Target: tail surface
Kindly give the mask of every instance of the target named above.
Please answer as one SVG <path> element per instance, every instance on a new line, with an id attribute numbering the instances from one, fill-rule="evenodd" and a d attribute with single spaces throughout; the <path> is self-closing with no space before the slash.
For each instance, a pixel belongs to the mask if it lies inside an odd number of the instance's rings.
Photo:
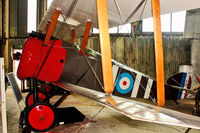
<path id="1" fill-rule="evenodd" d="M 188 73 L 182 72 L 178 73 L 177 73 L 173 75 L 167 80 L 167 84 L 177 86 L 182 88 L 191 89 L 191 84 L 192 82 L 191 77 Z M 183 99 L 187 98 L 187 97 L 189 93 L 188 91 L 184 90 L 173 89 L 175 94 L 176 94 L 177 99 Z"/>

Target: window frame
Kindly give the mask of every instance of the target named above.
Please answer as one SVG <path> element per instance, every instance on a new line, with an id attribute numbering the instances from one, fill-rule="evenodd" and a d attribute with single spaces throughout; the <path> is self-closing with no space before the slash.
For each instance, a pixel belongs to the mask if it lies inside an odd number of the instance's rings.
<path id="1" fill-rule="evenodd" d="M 183 35 L 184 31 L 183 29 L 183 32 L 173 32 L 172 29 L 173 25 L 172 21 L 174 21 L 172 19 L 173 13 L 170 13 L 170 29 L 169 30 L 171 31 L 167 32 L 163 31 L 165 32 L 162 31 L 162 34 L 167 35 Z M 144 32 L 143 29 L 143 20 L 140 21 L 142 21 L 141 26 L 141 32 L 140 30 L 139 34 L 144 35 L 150 35 L 154 33 L 154 31 L 150 32 Z M 186 13 L 185 15 L 185 22 L 186 20 Z M 173 12 L 176 13 L 178 12 Z M 187 12 L 186 10 L 185 12 Z"/>
<path id="2" fill-rule="evenodd" d="M 117 34 L 120 35 L 126 35 L 124 36 L 131 34 L 132 34 L 132 24 L 131 23 L 126 23 L 131 25 L 130 26 L 131 30 L 129 34 L 128 32 L 126 33 L 121 33 L 119 32 L 120 28 L 119 27 L 123 25 L 117 26 L 116 25 L 117 31 L 116 33 L 108 33 L 111 35 Z M 98 30 L 97 28 L 93 27 L 92 26 L 92 34 L 95 35 L 100 33 L 94 33 L 93 30 L 94 32 L 94 28 Z M 127 24 L 122 24 L 125 25 Z M 116 27 L 111 27 L 114 28 Z M 109 27 L 109 29 L 110 29 L 110 28 Z"/>

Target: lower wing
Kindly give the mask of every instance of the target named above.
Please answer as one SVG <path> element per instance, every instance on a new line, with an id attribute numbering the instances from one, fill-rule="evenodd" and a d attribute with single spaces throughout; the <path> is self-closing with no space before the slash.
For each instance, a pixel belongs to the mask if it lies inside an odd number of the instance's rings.
<path id="1" fill-rule="evenodd" d="M 195 116 L 190 115 L 167 109 L 153 105 L 151 105 L 135 101 L 117 97 L 118 96 L 113 96 L 113 100 L 116 102 L 110 103 L 109 101 L 108 103 L 104 93 L 78 86 L 64 83 L 57 82 L 53 84 L 67 90 L 77 93 L 92 99 L 124 115 L 132 119 L 137 120 L 162 124 L 166 124 L 171 125 L 187 127 L 191 128 L 200 129 L 200 118 Z"/>

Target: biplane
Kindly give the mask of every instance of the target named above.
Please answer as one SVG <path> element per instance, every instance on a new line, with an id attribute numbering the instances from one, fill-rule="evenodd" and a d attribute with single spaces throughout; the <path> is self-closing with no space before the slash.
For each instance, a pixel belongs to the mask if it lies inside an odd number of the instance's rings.
<path id="1" fill-rule="evenodd" d="M 25 41 L 17 73 L 19 79 L 23 80 L 29 78 L 33 79 L 33 91 L 28 94 L 26 98 L 26 122 L 29 128 L 35 131 L 46 131 L 55 125 L 56 114 L 55 109 L 64 99 L 68 95 L 72 92 L 77 93 L 90 98 L 132 119 L 150 122 L 173 125 L 182 126 L 192 128 L 200 129 L 200 118 L 163 108 L 158 106 L 150 105 L 132 100 L 126 98 L 150 98 L 156 102 L 157 100 L 157 89 L 159 89 L 156 85 L 157 81 L 148 76 L 137 71 L 123 64 L 111 59 L 108 28 L 130 22 L 134 22 L 151 16 L 151 1 L 149 0 L 100 0 L 54 0 L 51 5 L 37 30 L 41 32 L 32 32 L 27 40 Z M 179 99 L 187 98 L 187 91 L 190 91 L 191 78 L 187 73 L 181 72 L 170 77 L 165 85 L 165 98 L 174 100 Z M 184 0 L 180 1 L 162 0 L 160 5 L 162 14 L 171 12 L 198 8 L 199 4 L 197 0 L 188 1 Z M 99 26 L 101 46 L 101 54 L 92 50 L 86 53 L 86 46 L 91 24 L 94 28 Z M 84 24 L 87 23 L 81 48 L 74 44 L 75 36 L 73 28 Z M 61 38 L 70 32 L 72 42 L 67 42 L 52 36 L 54 29 L 58 30 L 56 34 L 60 34 Z M 48 100 L 59 91 L 64 94 L 53 106 Z"/>

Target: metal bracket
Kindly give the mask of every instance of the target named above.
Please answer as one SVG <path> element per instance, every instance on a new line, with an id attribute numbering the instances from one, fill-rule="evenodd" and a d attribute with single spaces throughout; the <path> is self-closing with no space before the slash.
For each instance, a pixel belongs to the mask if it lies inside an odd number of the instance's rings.
<path id="1" fill-rule="evenodd" d="M 22 95 L 18 86 L 15 78 L 12 72 L 10 73 L 8 73 L 7 76 L 8 80 L 10 84 L 14 94 L 18 105 L 21 111 L 22 109 L 22 108 L 20 104 L 21 101 L 23 101 L 23 106 L 25 106 L 25 103 L 23 99 Z"/>

